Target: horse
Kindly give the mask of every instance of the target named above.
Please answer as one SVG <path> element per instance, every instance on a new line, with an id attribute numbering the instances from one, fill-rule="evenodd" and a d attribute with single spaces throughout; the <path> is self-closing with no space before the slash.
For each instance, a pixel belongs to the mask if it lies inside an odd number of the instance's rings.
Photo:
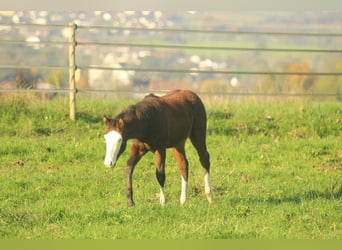
<path id="1" fill-rule="evenodd" d="M 173 154 L 177 162 L 182 182 L 182 188 L 180 200 L 180 204 L 184 204 L 187 199 L 188 177 L 188 162 L 185 152 L 185 143 L 188 137 L 197 151 L 204 173 L 205 194 L 209 203 L 214 202 L 209 174 L 210 168 L 210 157 L 206 145 L 206 133 L 207 121 L 206 112 L 203 104 L 199 97 L 193 92 L 188 90 L 173 90 L 160 97 L 153 94 L 146 95 L 143 100 L 125 109 L 114 118 L 103 117 L 103 122 L 105 126 L 106 156 L 103 164 L 108 168 L 114 167 L 119 157 L 126 149 L 127 140 L 132 139 L 132 144 L 130 148 L 129 158 L 126 164 L 126 185 L 127 207 L 135 206 L 133 199 L 132 178 L 134 169 L 141 158 L 148 152 L 154 153 L 156 162 L 156 176 L 160 186 L 160 205 L 165 207 L 166 197 L 164 188 L 165 178 L 165 161 L 167 148 L 173 148 Z"/>

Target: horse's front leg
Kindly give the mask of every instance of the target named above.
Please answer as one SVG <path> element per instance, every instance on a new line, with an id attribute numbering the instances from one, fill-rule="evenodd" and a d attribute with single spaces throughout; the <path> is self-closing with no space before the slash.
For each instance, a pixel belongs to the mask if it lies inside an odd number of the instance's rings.
<path id="1" fill-rule="evenodd" d="M 188 162 L 186 158 L 184 147 L 184 143 L 182 143 L 177 146 L 173 148 L 173 153 L 178 164 L 179 172 L 181 173 L 182 183 L 182 188 L 180 200 L 180 204 L 182 205 L 186 202 L 187 198 L 188 180 Z"/>
<path id="2" fill-rule="evenodd" d="M 156 176 L 160 186 L 160 202 L 161 206 L 165 206 L 166 201 L 166 197 L 164 188 L 165 180 L 165 163 L 166 153 L 166 149 L 155 150 L 156 166 L 157 164 L 156 172 Z"/>
<path id="3" fill-rule="evenodd" d="M 144 154 L 148 151 L 144 144 L 138 142 L 134 142 L 131 147 L 130 150 L 130 156 L 127 162 L 126 167 L 126 186 L 127 206 L 131 207 L 135 205 L 133 200 L 133 196 L 132 179 L 134 169 L 136 165 L 140 160 Z"/>
<path id="4" fill-rule="evenodd" d="M 127 163 L 126 168 L 126 192 L 127 202 L 127 206 L 130 207 L 134 206 L 136 204 L 133 201 L 133 196 L 132 181 L 132 177 L 134 169 L 134 166 Z"/>

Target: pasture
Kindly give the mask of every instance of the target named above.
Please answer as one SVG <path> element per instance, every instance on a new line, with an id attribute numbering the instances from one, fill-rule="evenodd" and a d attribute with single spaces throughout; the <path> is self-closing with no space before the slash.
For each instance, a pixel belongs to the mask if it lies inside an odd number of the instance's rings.
<path id="1" fill-rule="evenodd" d="M 155 158 L 150 152 L 140 161 L 134 172 L 133 183 L 135 206 L 127 209 L 125 190 L 125 164 L 128 157 L 128 150 L 122 155 L 113 169 L 105 169 L 103 162 L 105 155 L 104 126 L 102 122 L 103 115 L 113 116 L 134 101 L 130 100 L 99 101 L 79 99 L 77 103 L 77 121 L 73 124 L 68 117 L 68 100 L 39 101 L 14 95 L 0 100 L 0 239 L 342 239 L 342 107 L 340 103 L 331 104 L 305 103 L 270 104 L 223 104 L 205 103 L 208 117 L 208 131 L 207 144 L 211 159 L 211 181 L 215 203 L 208 204 L 204 194 L 203 171 L 195 151 L 190 143 L 185 144 L 189 165 L 189 183 L 188 200 L 182 207 L 179 203 L 181 179 L 171 151 L 167 150 L 165 187 L 167 202 L 163 209 L 159 204 L 159 186 L 155 176 Z"/>

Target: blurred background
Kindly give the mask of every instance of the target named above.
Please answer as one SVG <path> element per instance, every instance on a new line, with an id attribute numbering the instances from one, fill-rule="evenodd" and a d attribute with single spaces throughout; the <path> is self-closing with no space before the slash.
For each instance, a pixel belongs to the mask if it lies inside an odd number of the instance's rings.
<path id="1" fill-rule="evenodd" d="M 341 101 L 342 77 L 342 11 L 232 11 L 179 11 L 175 12 L 155 11 L 70 11 L 64 12 L 42 11 L 0 11 L 0 95 L 23 91 L 42 91 L 47 93 L 45 98 L 68 95 L 69 87 L 69 42 L 71 29 L 69 25 L 72 21 L 76 26 L 75 35 L 76 45 L 75 49 L 76 69 L 75 75 L 76 87 L 80 96 L 101 98 L 126 95 L 130 97 L 137 97 L 148 92 L 160 92 L 177 88 L 191 89 L 204 95 L 215 96 L 229 100 L 270 101 L 301 99 L 317 101 Z"/>

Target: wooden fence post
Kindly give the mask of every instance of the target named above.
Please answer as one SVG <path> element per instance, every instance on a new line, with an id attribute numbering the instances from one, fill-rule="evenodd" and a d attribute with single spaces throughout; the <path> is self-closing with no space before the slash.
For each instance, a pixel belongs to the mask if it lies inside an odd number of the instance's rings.
<path id="1" fill-rule="evenodd" d="M 75 76 L 76 67 L 75 62 L 75 48 L 76 46 L 75 31 L 77 27 L 75 23 L 71 22 L 69 24 L 70 29 L 69 40 L 69 85 L 70 93 L 69 91 L 70 105 L 70 119 L 73 121 L 77 120 L 76 119 L 76 95 L 77 91 L 76 87 Z"/>

